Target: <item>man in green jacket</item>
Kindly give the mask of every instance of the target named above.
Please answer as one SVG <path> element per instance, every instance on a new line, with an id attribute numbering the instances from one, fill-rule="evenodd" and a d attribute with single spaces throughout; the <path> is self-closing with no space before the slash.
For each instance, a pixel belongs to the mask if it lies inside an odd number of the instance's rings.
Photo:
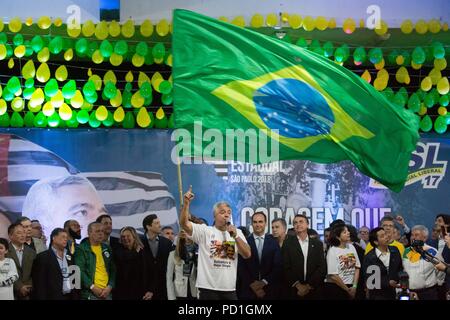
<path id="1" fill-rule="evenodd" d="M 113 289 L 115 281 L 115 266 L 113 260 L 111 247 L 108 244 L 102 243 L 104 236 L 102 224 L 95 222 L 88 225 L 88 238 L 85 238 L 76 249 L 75 254 L 75 263 L 79 266 L 81 273 L 81 295 L 82 299 L 93 300 L 111 300 L 111 290 Z"/>

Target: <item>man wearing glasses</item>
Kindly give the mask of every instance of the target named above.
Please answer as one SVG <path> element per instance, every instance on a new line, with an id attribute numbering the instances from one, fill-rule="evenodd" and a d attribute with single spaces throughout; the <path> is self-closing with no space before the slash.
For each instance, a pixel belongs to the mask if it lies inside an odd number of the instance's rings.
<path id="1" fill-rule="evenodd" d="M 397 247 L 402 257 L 405 250 L 405 247 L 399 242 L 395 240 L 394 239 L 394 230 L 395 224 L 394 219 L 392 216 L 386 215 L 380 220 L 380 224 L 381 226 L 384 230 L 388 239 L 388 245 Z M 365 254 L 367 255 L 372 249 L 373 251 L 373 246 L 369 242 L 366 247 Z"/>

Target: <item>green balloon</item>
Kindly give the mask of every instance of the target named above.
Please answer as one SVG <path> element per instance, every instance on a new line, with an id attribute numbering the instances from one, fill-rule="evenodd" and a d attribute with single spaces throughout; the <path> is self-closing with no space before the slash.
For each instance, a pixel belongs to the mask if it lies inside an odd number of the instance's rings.
<path id="1" fill-rule="evenodd" d="M 409 52 L 410 51 L 404 50 L 401 53 L 401 54 L 404 58 L 404 63 L 401 65 L 405 66 L 409 66 L 411 63 L 411 56 Z"/>
<path id="2" fill-rule="evenodd" d="M 44 91 L 47 96 L 52 97 L 58 92 L 59 88 L 58 84 L 56 80 L 56 79 L 51 78 L 46 84 L 44 88 Z"/>
<path id="3" fill-rule="evenodd" d="M 83 93 L 85 97 L 86 98 L 92 96 L 96 93 L 96 88 L 94 82 L 90 80 L 91 81 L 87 81 L 83 87 Z"/>
<path id="4" fill-rule="evenodd" d="M 415 93 L 413 93 L 410 97 L 408 101 L 408 109 L 412 110 L 414 112 L 418 112 L 420 109 L 420 100 L 417 94 Z"/>
<path id="5" fill-rule="evenodd" d="M 18 112 L 14 112 L 11 118 L 11 119 L 10 123 L 11 127 L 23 127 L 24 125 L 24 121 L 20 114 Z"/>
<path id="6" fill-rule="evenodd" d="M 432 46 L 433 50 L 433 54 L 434 58 L 439 59 L 441 59 L 445 57 L 445 50 L 443 46 L 440 42 L 434 42 Z"/>
<path id="7" fill-rule="evenodd" d="M 383 95 L 390 101 L 393 101 L 395 95 L 392 89 L 393 88 L 387 87 L 386 89 L 382 91 Z"/>
<path id="8" fill-rule="evenodd" d="M 12 56 L 13 54 L 13 49 L 11 45 L 10 44 L 6 44 L 7 54 L 6 58 L 7 57 L 8 58 Z"/>
<path id="9" fill-rule="evenodd" d="M 128 45 L 126 41 L 122 40 L 116 42 L 114 48 L 114 52 L 119 55 L 121 55 L 123 56 L 127 54 L 128 50 Z"/>
<path id="10" fill-rule="evenodd" d="M 122 96 L 122 103 L 123 107 L 128 108 L 130 108 L 132 106 L 131 103 L 132 96 L 131 92 L 125 90 Z"/>
<path id="11" fill-rule="evenodd" d="M 356 48 L 353 54 L 354 61 L 358 63 L 364 63 L 367 57 L 366 51 L 365 51 L 364 47 L 360 47 Z"/>
<path id="12" fill-rule="evenodd" d="M 31 57 L 29 56 L 33 55 L 34 51 L 29 40 L 26 40 L 24 44 L 26 48 L 25 55 L 25 57 Z"/>
<path id="13" fill-rule="evenodd" d="M 369 59 L 371 63 L 376 64 L 380 63 L 382 61 L 383 57 L 383 53 L 381 49 L 379 48 L 372 48 L 371 50 L 370 48 L 368 55 L 369 53 Z"/>
<path id="14" fill-rule="evenodd" d="M 344 62 L 345 52 L 345 51 L 342 47 L 338 47 L 338 49 L 337 47 L 334 53 L 334 57 L 337 62 Z"/>
<path id="15" fill-rule="evenodd" d="M 24 120 L 25 126 L 29 128 L 34 126 L 34 114 L 30 111 L 28 111 L 25 115 Z"/>
<path id="16" fill-rule="evenodd" d="M 98 46 L 97 42 L 93 41 L 94 42 L 89 43 L 88 50 L 87 48 L 86 54 L 89 56 L 87 57 L 92 57 L 92 56 L 97 49 L 98 51 Z"/>
<path id="17" fill-rule="evenodd" d="M 165 47 L 163 43 L 158 43 L 153 47 L 152 52 L 152 56 L 153 54 L 154 58 L 159 59 L 163 58 L 165 54 Z"/>
<path id="18" fill-rule="evenodd" d="M 114 118 L 112 113 L 108 110 L 108 112 L 107 119 L 106 119 L 102 122 L 105 127 L 111 127 L 114 123 Z"/>
<path id="19" fill-rule="evenodd" d="M 166 129 L 168 125 L 168 120 L 166 115 L 161 119 L 155 118 L 155 127 L 159 129 Z"/>
<path id="20" fill-rule="evenodd" d="M 8 80 L 6 88 L 12 93 L 14 94 L 18 91 L 19 91 L 21 87 L 20 80 L 15 75 Z"/>
<path id="21" fill-rule="evenodd" d="M 146 127 L 149 128 L 153 128 L 155 124 L 155 123 L 154 119 L 155 120 L 154 116 L 152 112 L 148 112 L 148 114 L 150 118 L 150 122 L 149 126 Z"/>
<path id="22" fill-rule="evenodd" d="M 420 129 L 424 132 L 429 132 L 431 129 L 433 124 L 431 118 L 430 119 L 429 115 L 425 115 L 420 122 Z"/>
<path id="23" fill-rule="evenodd" d="M 34 121 L 34 126 L 37 127 L 43 128 L 47 126 L 47 118 L 43 113 L 42 111 L 35 116 Z"/>
<path id="24" fill-rule="evenodd" d="M 71 99 L 76 93 L 76 89 L 77 89 L 75 80 L 70 80 L 63 86 L 62 91 L 63 97 L 66 99 Z M 56 83 L 56 80 L 55 81 Z M 57 83 L 56 84 L 57 86 Z"/>
<path id="25" fill-rule="evenodd" d="M 141 93 L 142 97 L 147 98 L 151 96 L 152 94 L 152 88 L 150 83 L 148 82 L 144 82 L 141 87 L 140 90 L 140 95 Z"/>
<path id="26" fill-rule="evenodd" d="M 151 94 L 149 97 L 144 99 L 144 106 L 147 107 L 151 105 L 149 104 L 151 104 L 153 100 L 153 96 Z"/>
<path id="27" fill-rule="evenodd" d="M 168 126 L 168 128 L 172 129 L 175 128 L 174 119 L 174 113 L 172 113 L 169 119 Z"/>
<path id="28" fill-rule="evenodd" d="M 399 54 L 400 53 L 396 50 L 393 50 L 389 53 L 388 58 L 388 65 L 396 65 L 396 59 Z"/>
<path id="29" fill-rule="evenodd" d="M 145 57 L 147 55 L 148 51 L 148 47 L 147 43 L 143 42 L 139 42 L 139 43 L 136 47 L 136 53 L 143 57 Z"/>
<path id="30" fill-rule="evenodd" d="M 16 46 L 22 45 L 24 43 L 24 39 L 22 35 L 22 34 L 19 33 L 15 35 L 13 39 L 13 44 Z"/>
<path id="31" fill-rule="evenodd" d="M 145 57 L 145 62 L 144 60 L 145 65 L 152 65 L 154 62 L 154 58 L 152 52 L 153 51 L 149 49 L 147 55 Z"/>
<path id="32" fill-rule="evenodd" d="M 108 99 L 106 100 L 113 99 L 117 94 L 117 89 L 114 84 L 110 81 L 108 81 L 105 86 L 103 92 L 104 96 Z"/>
<path id="33" fill-rule="evenodd" d="M 32 78 L 28 79 L 27 79 L 25 83 L 25 88 L 32 88 L 34 85 L 34 79 Z"/>
<path id="34" fill-rule="evenodd" d="M 113 52 L 113 47 L 109 41 L 107 40 L 103 40 L 100 46 L 100 51 L 101 55 L 105 58 L 109 58 Z"/>
<path id="35" fill-rule="evenodd" d="M 77 55 L 81 55 L 86 53 L 88 46 L 88 41 L 84 38 L 82 38 L 78 40 L 75 45 L 75 50 L 77 54 Z"/>
<path id="36" fill-rule="evenodd" d="M 445 116 L 438 116 L 435 121 L 434 124 L 434 129 L 437 133 L 441 134 L 446 132 L 447 130 L 447 120 Z"/>
<path id="37" fill-rule="evenodd" d="M 170 81 L 166 80 L 165 80 L 160 83 L 159 89 L 162 94 L 167 94 L 171 92 L 172 90 L 172 85 Z"/>
<path id="38" fill-rule="evenodd" d="M 426 58 L 426 54 L 424 50 L 419 46 L 414 49 L 411 56 L 412 60 L 415 64 L 422 64 L 425 62 Z"/>
<path id="39" fill-rule="evenodd" d="M 429 93 L 425 96 L 424 103 L 427 108 L 430 108 L 434 106 L 435 102 L 434 95 L 431 93 Z"/>
<path id="40" fill-rule="evenodd" d="M 66 122 L 67 127 L 72 128 L 77 128 L 79 124 L 78 120 L 77 119 L 77 113 L 74 109 L 72 112 L 72 117 L 68 120 Z"/>
<path id="41" fill-rule="evenodd" d="M 9 101 L 8 102 L 13 100 L 15 96 L 6 86 L 3 90 L 2 96 L 5 101 Z"/>
<path id="42" fill-rule="evenodd" d="M 29 100 L 34 92 L 35 90 L 35 88 L 33 87 L 29 88 L 27 88 L 23 91 L 23 95 L 22 93 L 24 99 Z"/>
<path id="43" fill-rule="evenodd" d="M 122 122 L 123 128 L 130 129 L 134 128 L 135 126 L 135 117 L 134 117 L 132 112 L 128 111 L 125 115 L 124 121 Z"/>
<path id="44" fill-rule="evenodd" d="M 296 43 L 297 46 L 307 49 L 308 48 L 308 44 L 306 40 L 305 39 L 301 37 L 301 38 L 298 39 Z"/>
<path id="45" fill-rule="evenodd" d="M 130 82 L 126 83 L 125 87 L 125 91 L 131 92 L 131 91 L 133 87 L 132 83 L 128 83 Z"/>
<path id="46" fill-rule="evenodd" d="M 98 128 L 101 124 L 101 122 L 96 118 L 95 111 L 92 111 L 89 118 L 89 125 L 93 128 Z"/>
<path id="47" fill-rule="evenodd" d="M 409 96 L 407 91 L 405 87 L 401 87 L 398 91 L 399 94 L 401 94 L 404 100 L 407 101 Z"/>
<path id="48" fill-rule="evenodd" d="M 63 47 L 63 40 L 61 36 L 57 36 L 51 40 L 49 44 L 49 51 L 53 54 L 58 54 L 62 51 Z"/>
<path id="49" fill-rule="evenodd" d="M 444 95 L 440 97 L 439 102 L 440 105 L 445 107 L 449 105 L 449 97 L 448 95 Z"/>
<path id="50" fill-rule="evenodd" d="M 8 38 L 6 34 L 7 33 L 1 32 L 0 35 L 0 44 L 6 44 L 8 42 Z"/>
<path id="51" fill-rule="evenodd" d="M 9 127 L 10 125 L 10 118 L 8 114 L 9 113 L 4 113 L 4 114 L 0 116 L 0 127 Z"/>
<path id="52" fill-rule="evenodd" d="M 171 105 L 173 101 L 173 97 L 171 93 L 167 94 L 163 94 L 161 99 L 163 104 L 166 105 Z"/>
<path id="53" fill-rule="evenodd" d="M 48 126 L 54 128 L 58 127 L 60 125 L 61 119 L 58 113 L 59 112 L 54 112 L 49 118 L 48 116 L 47 123 L 48 121 Z"/>
<path id="54" fill-rule="evenodd" d="M 79 122 L 81 124 L 85 124 L 89 122 L 89 115 L 88 111 L 83 109 L 78 112 L 76 118 L 77 122 Z"/>
<path id="55" fill-rule="evenodd" d="M 403 96 L 400 92 L 397 92 L 394 97 L 393 103 L 399 108 L 403 108 L 405 105 L 405 100 Z"/>
<path id="56" fill-rule="evenodd" d="M 84 97 L 87 102 L 91 104 L 93 104 L 98 100 L 98 96 L 97 92 L 94 92 L 94 94 L 90 96 L 86 96 Z"/>
<path id="57" fill-rule="evenodd" d="M 423 101 L 425 97 L 427 94 L 427 92 L 423 91 L 420 87 L 416 92 L 421 101 Z"/>

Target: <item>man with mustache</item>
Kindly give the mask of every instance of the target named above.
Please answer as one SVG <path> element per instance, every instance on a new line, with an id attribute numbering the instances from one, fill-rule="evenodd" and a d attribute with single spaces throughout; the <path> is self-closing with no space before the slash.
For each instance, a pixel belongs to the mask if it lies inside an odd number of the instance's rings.
<path id="1" fill-rule="evenodd" d="M 80 240 L 81 238 L 81 228 L 79 223 L 75 220 L 69 220 L 64 223 L 64 228 L 66 231 L 68 236 L 67 247 L 68 253 L 69 251 L 71 255 L 74 255 L 75 251 L 75 250 L 78 245 L 75 240 Z"/>

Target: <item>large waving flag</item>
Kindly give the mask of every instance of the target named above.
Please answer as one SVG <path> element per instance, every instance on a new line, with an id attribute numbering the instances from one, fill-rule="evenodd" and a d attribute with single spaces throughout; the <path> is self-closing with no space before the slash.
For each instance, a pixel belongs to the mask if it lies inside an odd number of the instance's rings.
<path id="1" fill-rule="evenodd" d="M 418 139 L 418 117 L 408 110 L 396 108 L 371 86 L 352 72 L 317 54 L 268 36 L 185 10 L 174 10 L 173 52 L 174 58 L 173 69 L 175 126 L 194 132 L 194 122 L 201 121 L 204 129 L 220 129 L 223 133 L 227 129 L 265 129 L 269 137 L 279 142 L 279 159 L 305 159 L 323 163 L 351 160 L 363 173 L 379 181 L 394 191 L 401 190 L 407 176 L 409 159 Z M 206 143 L 194 144 L 191 151 L 193 155 L 201 155 Z M 236 160 L 227 150 L 224 154 L 224 160 Z"/>

